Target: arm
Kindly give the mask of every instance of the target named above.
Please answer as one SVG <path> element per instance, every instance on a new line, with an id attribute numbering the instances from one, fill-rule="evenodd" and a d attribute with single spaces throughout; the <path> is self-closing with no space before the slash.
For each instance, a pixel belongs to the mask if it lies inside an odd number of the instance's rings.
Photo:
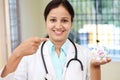
<path id="1" fill-rule="evenodd" d="M 22 58 L 23 57 L 17 54 L 18 53 L 13 52 L 7 63 L 4 68 L 2 72 L 1 77 L 5 77 L 6 76 L 10 73 L 15 71 Z"/>
<path id="2" fill-rule="evenodd" d="M 101 80 L 101 70 L 100 66 L 96 66 L 96 68 L 94 65 L 90 65 L 90 77 L 91 75 L 90 80 Z"/>
<path id="3" fill-rule="evenodd" d="M 5 77 L 6 76 L 10 73 L 15 71 L 22 58 L 25 56 L 34 54 L 37 50 L 38 49 L 40 44 L 42 41 L 46 41 L 47 39 L 48 38 L 43 38 L 34 37 L 30 38 L 21 43 L 13 52 L 6 65 L 2 72 L 1 77 Z"/>
<path id="4" fill-rule="evenodd" d="M 91 75 L 90 80 L 101 80 L 101 65 L 105 64 L 111 61 L 111 59 L 109 58 L 104 59 L 106 60 L 98 60 L 92 59 L 90 65 L 90 77 Z"/>

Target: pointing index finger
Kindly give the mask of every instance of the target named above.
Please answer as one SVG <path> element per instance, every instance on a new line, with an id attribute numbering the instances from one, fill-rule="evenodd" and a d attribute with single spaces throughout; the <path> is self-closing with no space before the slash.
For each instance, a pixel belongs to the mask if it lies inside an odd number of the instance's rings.
<path id="1" fill-rule="evenodd" d="M 40 38 L 40 42 L 47 41 L 49 39 L 47 38 Z"/>
<path id="2" fill-rule="evenodd" d="M 35 37 L 31 39 L 33 40 L 32 41 L 39 44 L 44 41 L 47 41 L 49 39 L 47 38 L 43 38 Z"/>

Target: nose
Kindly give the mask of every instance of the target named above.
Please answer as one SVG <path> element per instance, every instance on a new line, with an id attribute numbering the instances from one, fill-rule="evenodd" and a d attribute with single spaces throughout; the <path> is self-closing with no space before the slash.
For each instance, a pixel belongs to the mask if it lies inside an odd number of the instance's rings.
<path id="1" fill-rule="evenodd" d="M 59 21 L 57 22 L 55 27 L 58 28 L 62 28 L 62 23 Z"/>

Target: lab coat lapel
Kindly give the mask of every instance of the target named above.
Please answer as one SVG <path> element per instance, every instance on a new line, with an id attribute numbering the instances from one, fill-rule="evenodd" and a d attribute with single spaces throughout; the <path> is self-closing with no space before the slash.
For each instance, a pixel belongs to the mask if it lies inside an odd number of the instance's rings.
<path id="1" fill-rule="evenodd" d="M 53 67 L 50 55 L 48 48 L 48 45 L 44 45 L 43 54 L 46 64 L 48 72 L 53 78 L 54 80 L 56 77 L 54 67 Z"/>
<path id="2" fill-rule="evenodd" d="M 67 72 L 66 66 L 69 60 L 74 57 L 74 53 L 75 53 L 73 45 L 70 43 L 70 40 L 69 43 L 68 49 L 67 53 L 68 51 L 66 61 L 64 68 L 62 79 L 62 80 L 66 80 L 65 76 L 66 78 L 66 70 Z"/>
<path id="3" fill-rule="evenodd" d="M 74 58 L 75 54 L 75 50 L 73 45 L 70 41 L 70 44 L 68 48 L 68 50 L 66 62 L 64 69 L 63 76 L 62 75 L 62 80 L 82 80 L 83 72 L 81 70 L 80 63 L 77 61 L 73 62 L 75 61 L 70 62 L 69 66 L 67 69 L 66 66 L 67 64 L 70 59 Z"/>

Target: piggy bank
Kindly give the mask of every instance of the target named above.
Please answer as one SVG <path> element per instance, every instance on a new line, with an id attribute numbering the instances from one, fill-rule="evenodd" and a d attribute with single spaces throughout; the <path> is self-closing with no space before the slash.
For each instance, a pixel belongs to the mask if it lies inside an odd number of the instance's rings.
<path id="1" fill-rule="evenodd" d="M 98 59 L 96 60 L 101 60 L 106 58 L 108 55 L 108 49 L 106 47 L 102 46 L 97 46 L 92 49 L 93 58 Z"/>

